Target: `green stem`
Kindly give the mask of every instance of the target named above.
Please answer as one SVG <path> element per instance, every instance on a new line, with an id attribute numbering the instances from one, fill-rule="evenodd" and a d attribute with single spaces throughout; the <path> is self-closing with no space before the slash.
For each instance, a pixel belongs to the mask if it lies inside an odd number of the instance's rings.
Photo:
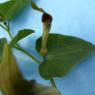
<path id="1" fill-rule="evenodd" d="M 2 27 L 9 35 L 12 40 L 12 35 L 11 35 L 9 26 L 9 24 L 7 28 L 1 24 L 0 23 L 0 27 Z"/>
<path id="2" fill-rule="evenodd" d="M 50 81 L 53 87 L 56 88 L 57 88 L 56 84 L 53 78 L 51 78 Z"/>
<path id="3" fill-rule="evenodd" d="M 56 85 L 56 84 L 53 78 L 50 79 L 50 80 L 52 87 L 57 89 L 59 94 L 60 95 L 61 95 L 61 94 L 57 86 Z M 45 61 L 46 60 L 46 56 L 43 56 L 43 60 Z"/>
<path id="4" fill-rule="evenodd" d="M 58 88 L 57 87 L 55 82 L 53 78 L 51 78 L 50 81 L 53 87 L 57 89 L 59 93 L 59 95 L 61 95 L 61 94 Z"/>
<path id="5" fill-rule="evenodd" d="M 7 30 L 7 31 L 11 39 L 13 39 L 12 35 L 10 31 L 11 31 L 10 28 L 9 21 L 7 26 L 6 24 Z"/>
<path id="6" fill-rule="evenodd" d="M 38 64 L 42 63 L 31 54 L 25 50 L 21 47 L 19 46 L 18 48 L 18 44 L 17 46 L 13 47 L 20 51 L 24 53 L 28 56 L 33 60 L 35 60 L 35 62 L 40 63 Z"/>
<path id="7" fill-rule="evenodd" d="M 0 27 L 1 27 L 5 30 L 7 31 L 7 28 L 5 27 L 1 24 L 0 23 Z"/>
<path id="8" fill-rule="evenodd" d="M 8 29 L 7 32 L 9 35 L 11 39 L 13 39 L 12 35 L 10 31 L 10 29 Z"/>
<path id="9" fill-rule="evenodd" d="M 13 47 L 27 55 L 29 57 L 36 62 L 40 64 L 41 62 L 35 57 L 24 49 L 19 45 L 17 44 L 15 45 L 17 46 Z M 5 30 L 6 30 L 11 39 L 13 39 L 12 34 L 11 35 L 9 24 L 7 25 L 9 26 L 4 27 L 4 26 L 0 24 L 1 27 Z M 7 27 L 7 28 L 6 29 L 6 27 Z"/>

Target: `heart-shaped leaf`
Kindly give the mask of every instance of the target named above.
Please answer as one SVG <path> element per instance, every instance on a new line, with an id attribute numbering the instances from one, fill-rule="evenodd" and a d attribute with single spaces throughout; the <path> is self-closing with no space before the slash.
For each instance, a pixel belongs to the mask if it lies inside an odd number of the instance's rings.
<path id="1" fill-rule="evenodd" d="M 1 63 L 3 51 L 4 46 L 7 42 L 6 38 L 2 38 L 1 40 L 0 38 L 0 63 Z"/>
<path id="2" fill-rule="evenodd" d="M 20 30 L 16 36 L 14 37 L 10 43 L 11 47 L 12 47 L 20 40 L 33 33 L 34 33 L 34 30 L 28 29 L 23 29 L 25 30 Z"/>
<path id="3" fill-rule="evenodd" d="M 5 21 L 6 20 L 10 20 L 19 12 L 29 3 L 32 1 L 30 0 L 11 0 L 4 3 L 1 3 L 0 6 L 0 20 Z"/>
<path id="4" fill-rule="evenodd" d="M 42 62 L 39 67 L 39 71 L 41 76 L 46 79 L 49 79 L 53 77 L 58 77 L 65 76 L 71 69 L 74 65 L 78 63 L 85 57 L 93 51 L 95 51 L 95 46 L 92 44 L 79 38 L 74 37 L 70 36 L 68 36 L 57 34 L 50 34 L 48 40 L 47 48 L 48 50 L 47 60 Z M 38 52 L 40 52 L 41 44 L 41 38 L 39 38 L 36 43 L 36 48 Z"/>

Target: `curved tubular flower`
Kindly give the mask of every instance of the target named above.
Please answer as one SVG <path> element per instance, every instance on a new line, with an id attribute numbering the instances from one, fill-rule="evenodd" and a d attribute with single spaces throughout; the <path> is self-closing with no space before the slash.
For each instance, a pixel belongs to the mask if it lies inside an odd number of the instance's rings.
<path id="1" fill-rule="evenodd" d="M 41 50 L 40 50 L 42 55 L 46 55 L 48 51 L 47 50 L 46 45 L 47 47 L 47 41 L 49 33 L 51 28 L 52 22 L 53 19 L 51 15 L 47 13 L 43 13 L 42 17 L 43 29 L 42 41 Z"/>

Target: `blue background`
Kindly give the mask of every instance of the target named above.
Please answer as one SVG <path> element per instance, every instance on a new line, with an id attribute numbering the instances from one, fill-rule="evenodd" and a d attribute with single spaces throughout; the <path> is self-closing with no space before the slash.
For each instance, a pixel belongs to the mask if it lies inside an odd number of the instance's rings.
<path id="1" fill-rule="evenodd" d="M 86 40 L 94 44 L 95 44 L 95 0 L 37 0 L 36 2 L 39 6 L 43 8 L 53 16 L 53 25 L 51 31 L 53 33 L 58 33 L 68 35 L 72 35 Z M 61 90 L 62 95 L 95 95 L 95 53 L 94 53 L 81 61 L 81 63 L 74 67 L 70 73 L 66 76 L 61 78 L 55 78 L 55 80 L 59 89 Z M 42 28 L 41 17 L 42 14 L 32 9 L 30 5 L 29 4 L 26 8 L 11 21 L 11 30 L 13 34 L 13 35 L 17 34 L 18 30 L 25 28 L 28 28 L 33 29 L 37 32 L 30 36 L 29 36 L 21 41 L 20 42 L 21 46 L 22 46 L 27 50 L 37 56 L 38 56 L 39 59 L 41 59 L 40 55 L 35 51 L 35 43 L 36 39 L 40 36 L 42 32 Z M 44 84 L 50 85 L 50 82 L 45 80 L 40 77 L 38 70 L 38 64 L 37 64 L 29 58 L 20 52 L 16 50 L 15 50 L 14 54 L 15 53 L 18 63 L 20 64 L 18 64 L 22 72 L 26 79 L 33 79 L 37 80 L 37 82 Z M 8 39 L 9 42 L 10 40 L 10 39 L 7 34 L 4 30 L 0 28 L 0 38 L 3 37 L 7 37 Z M 5 0 L 0 0 L 0 2 L 3 1 Z"/>

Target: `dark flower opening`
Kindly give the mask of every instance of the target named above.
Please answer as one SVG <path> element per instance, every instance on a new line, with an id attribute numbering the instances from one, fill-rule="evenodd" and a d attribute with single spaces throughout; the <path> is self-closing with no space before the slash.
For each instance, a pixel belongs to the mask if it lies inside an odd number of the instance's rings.
<path id="1" fill-rule="evenodd" d="M 47 13 L 44 13 L 42 16 L 42 22 L 45 23 L 51 23 L 53 19 L 51 15 Z"/>

